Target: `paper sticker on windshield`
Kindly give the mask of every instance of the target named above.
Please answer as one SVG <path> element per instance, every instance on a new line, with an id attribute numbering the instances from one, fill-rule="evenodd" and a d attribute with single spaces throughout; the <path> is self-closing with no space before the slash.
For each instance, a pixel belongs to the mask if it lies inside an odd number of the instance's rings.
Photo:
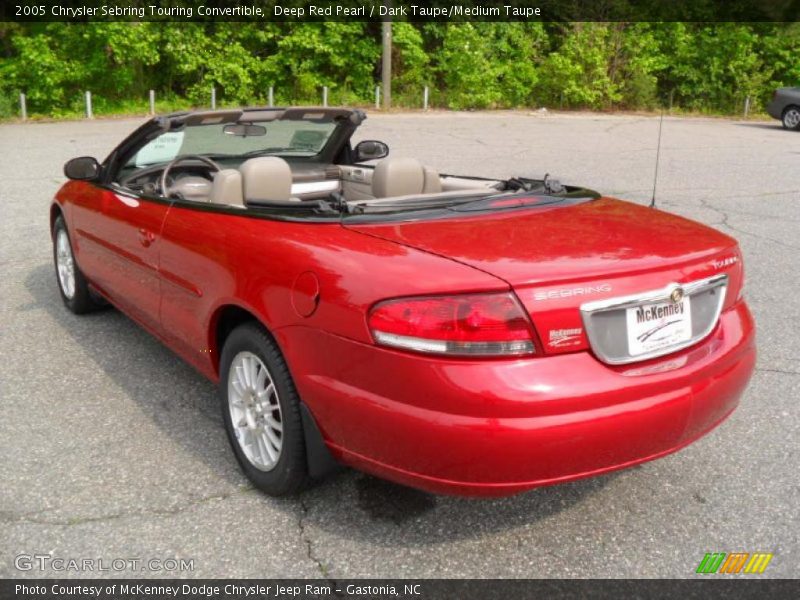
<path id="1" fill-rule="evenodd" d="M 179 132 L 168 132 L 161 135 L 140 149 L 136 157 L 136 166 L 143 166 L 170 161 L 178 155 L 182 145 L 184 136 L 184 131 Z"/>

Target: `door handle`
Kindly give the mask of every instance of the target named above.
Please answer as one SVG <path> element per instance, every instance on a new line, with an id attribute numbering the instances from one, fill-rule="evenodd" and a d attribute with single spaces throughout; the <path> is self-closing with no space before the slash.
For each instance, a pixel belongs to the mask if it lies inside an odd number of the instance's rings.
<path id="1" fill-rule="evenodd" d="M 155 240 L 155 234 L 141 227 L 138 231 L 138 235 L 139 241 L 144 247 L 149 247 Z"/>

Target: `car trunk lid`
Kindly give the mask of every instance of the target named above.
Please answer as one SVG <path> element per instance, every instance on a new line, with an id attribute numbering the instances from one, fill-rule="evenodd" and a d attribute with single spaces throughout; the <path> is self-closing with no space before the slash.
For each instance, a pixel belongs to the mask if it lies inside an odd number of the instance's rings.
<path id="1" fill-rule="evenodd" d="M 686 284 L 725 274 L 728 293 L 716 286 L 714 294 L 723 293 L 726 307 L 732 304 L 741 285 L 741 259 L 735 240 L 709 227 L 660 210 L 610 198 L 601 198 L 565 207 L 551 204 L 528 210 L 499 211 L 475 215 L 413 221 L 370 223 L 345 221 L 345 227 L 444 257 L 489 273 L 504 281 L 513 289 L 532 318 L 545 353 L 554 354 L 588 349 L 590 345 L 586 329 L 586 314 L 580 308 L 590 303 L 656 291 L 671 292 L 670 284 Z M 713 299 L 707 307 L 693 301 L 704 320 L 717 317 L 709 312 Z M 618 322 L 614 327 L 625 330 Z"/>

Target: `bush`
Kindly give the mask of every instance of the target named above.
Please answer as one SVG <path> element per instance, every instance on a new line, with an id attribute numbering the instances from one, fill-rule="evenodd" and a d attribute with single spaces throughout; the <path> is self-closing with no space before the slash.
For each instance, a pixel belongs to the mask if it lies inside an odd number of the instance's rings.
<path id="1" fill-rule="evenodd" d="M 438 65 L 437 71 L 447 91 L 447 104 L 449 108 L 457 109 L 472 108 L 493 108 L 502 100 L 503 94 L 498 81 L 498 64 L 492 60 L 492 38 L 490 34 L 491 23 L 447 24 L 441 48 L 434 57 Z"/>
<path id="2" fill-rule="evenodd" d="M 423 86 L 429 85 L 431 104 L 455 109 L 557 106 L 594 109 L 656 107 L 672 94 L 676 106 L 703 111 L 736 112 L 749 94 L 754 107 L 762 106 L 776 86 L 796 85 L 800 79 L 800 25 L 776 23 L 521 23 L 515 22 L 393 23 L 393 85 L 395 105 L 421 106 Z M 52 115 L 82 114 L 84 90 L 92 90 L 98 114 L 147 105 L 148 90 L 183 105 L 209 106 L 211 86 L 217 89 L 218 105 L 265 104 L 269 87 L 274 85 L 276 104 L 320 103 L 323 85 L 329 87 L 331 104 L 372 104 L 381 72 L 380 23 L 352 22 L 288 23 L 227 23 L 117 22 L 76 24 L 54 23 L 0 23 L 0 116 L 17 114 L 17 89 L 27 93 L 29 112 Z"/>
<path id="3" fill-rule="evenodd" d="M 7 90 L 0 88 L 0 118 L 9 118 L 19 116 L 19 108 L 18 99 L 11 93 Z"/>

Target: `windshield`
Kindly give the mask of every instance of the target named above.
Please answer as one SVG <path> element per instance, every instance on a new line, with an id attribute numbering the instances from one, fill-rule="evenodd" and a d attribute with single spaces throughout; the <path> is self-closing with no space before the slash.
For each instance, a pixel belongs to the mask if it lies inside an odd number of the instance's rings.
<path id="1" fill-rule="evenodd" d="M 243 157 L 273 154 L 300 156 L 313 156 L 319 153 L 327 142 L 337 125 L 335 121 L 275 120 L 247 128 L 231 128 L 229 124 L 208 124 L 188 125 L 179 131 L 171 131 L 163 133 L 148 143 L 129 159 L 126 165 L 139 167 L 168 162 L 180 155 L 197 154 L 225 157 Z"/>

